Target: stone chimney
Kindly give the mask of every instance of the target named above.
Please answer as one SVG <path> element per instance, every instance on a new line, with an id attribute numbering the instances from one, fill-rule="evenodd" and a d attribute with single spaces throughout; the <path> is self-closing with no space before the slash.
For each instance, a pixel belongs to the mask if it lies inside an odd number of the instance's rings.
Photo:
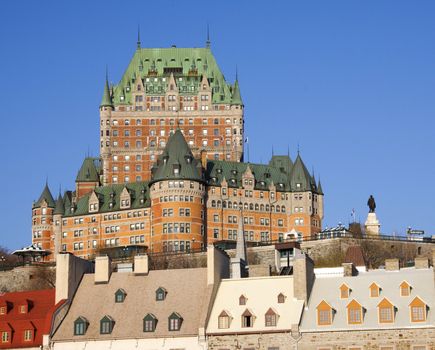
<path id="1" fill-rule="evenodd" d="M 305 253 L 301 253 L 296 255 L 293 261 L 293 279 L 294 297 L 299 300 L 303 300 L 306 306 L 307 305 L 314 282 L 315 277 L 314 272 L 314 263 Z"/>
<path id="2" fill-rule="evenodd" d="M 240 211 L 238 227 L 236 249 L 236 257 L 231 259 L 231 278 L 243 278 L 248 276 L 247 269 L 246 264 L 247 266 L 247 256 L 245 239 L 243 225 L 243 217 L 241 209 Z"/>
<path id="3" fill-rule="evenodd" d="M 217 285 L 222 278 L 229 278 L 229 257 L 226 252 L 216 247 L 211 244 L 209 244 L 207 248 L 207 285 Z"/>
<path id="4" fill-rule="evenodd" d="M 109 282 L 112 271 L 111 266 L 111 259 L 106 255 L 107 256 L 96 257 L 95 260 L 95 283 L 98 284 L 102 284 L 107 283 Z"/>
<path id="5" fill-rule="evenodd" d="M 353 264 L 354 263 L 344 263 L 342 264 L 343 270 L 343 276 L 345 277 L 349 277 L 356 276 L 358 272 Z"/>
<path id="6" fill-rule="evenodd" d="M 57 254 L 56 259 L 56 280 L 55 301 L 56 305 L 60 301 L 66 299 L 71 299 L 75 292 L 82 278 L 83 274 L 93 272 L 94 267 L 92 262 L 77 257 L 68 253 Z"/>
<path id="7" fill-rule="evenodd" d="M 417 269 L 422 269 L 429 268 L 429 259 L 425 257 L 416 257 L 414 261 L 416 270 Z"/>
<path id="8" fill-rule="evenodd" d="M 148 255 L 144 254 L 142 255 L 138 255 L 134 256 L 134 270 L 133 270 L 135 275 L 147 275 L 149 272 L 149 260 Z"/>
<path id="9" fill-rule="evenodd" d="M 399 259 L 395 258 L 393 259 L 386 259 L 385 262 L 385 270 L 388 271 L 397 271 L 400 269 L 399 264 Z"/>
<path id="10" fill-rule="evenodd" d="M 207 151 L 203 150 L 202 149 L 200 153 L 200 157 L 201 163 L 203 168 L 206 169 L 207 167 Z"/>

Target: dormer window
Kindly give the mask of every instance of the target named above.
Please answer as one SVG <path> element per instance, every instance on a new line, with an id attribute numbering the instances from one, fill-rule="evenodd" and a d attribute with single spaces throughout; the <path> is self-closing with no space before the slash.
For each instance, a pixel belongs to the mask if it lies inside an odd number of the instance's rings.
<path id="1" fill-rule="evenodd" d="M 302 186 L 302 184 L 300 183 L 296 183 L 296 188 L 300 189 Z"/>
<path id="2" fill-rule="evenodd" d="M 400 295 L 403 297 L 409 296 L 410 294 L 411 286 L 405 281 L 403 281 L 400 285 Z"/>
<path id="3" fill-rule="evenodd" d="M 340 286 L 339 291 L 340 289 L 340 299 L 345 299 L 349 298 L 350 292 L 351 291 L 349 287 L 344 283 Z"/>
<path id="4" fill-rule="evenodd" d="M 234 169 L 230 172 L 234 175 L 237 175 L 237 170 Z"/>
<path id="5" fill-rule="evenodd" d="M 100 334 L 111 334 L 114 325 L 114 321 L 110 316 L 106 315 L 100 321 Z"/>
<path id="6" fill-rule="evenodd" d="M 221 329 L 228 329 L 230 326 L 231 317 L 229 313 L 225 310 L 221 312 L 221 313 L 218 317 L 218 328 Z"/>
<path id="7" fill-rule="evenodd" d="M 88 322 L 85 318 L 80 316 L 80 317 L 75 320 L 74 323 L 74 335 L 83 335 L 85 334 L 89 323 Z"/>
<path id="8" fill-rule="evenodd" d="M 218 174 L 221 174 L 222 173 L 222 169 L 220 168 L 218 168 L 217 171 Z"/>
<path id="9" fill-rule="evenodd" d="M 28 305 L 26 304 L 21 304 L 23 305 L 19 305 L 19 309 L 18 310 L 20 314 L 24 314 L 28 312 Z"/>
<path id="10" fill-rule="evenodd" d="M 369 287 L 370 298 L 371 297 L 379 297 L 381 288 L 375 283 L 373 282 Z"/>
<path id="11" fill-rule="evenodd" d="M 33 330 L 29 329 L 25 329 L 27 330 L 24 330 L 23 338 L 24 342 L 29 342 L 33 340 Z"/>
<path id="12" fill-rule="evenodd" d="M 143 331 L 146 332 L 154 332 L 156 328 L 157 322 L 157 321 L 156 317 L 152 314 L 151 315 L 150 313 L 146 315 L 143 320 Z"/>
<path id="13" fill-rule="evenodd" d="M 156 291 L 156 301 L 161 301 L 165 300 L 167 293 L 166 289 L 162 287 L 159 287 Z"/>
<path id="14" fill-rule="evenodd" d="M 250 310 L 246 309 L 242 315 L 242 327 L 245 328 L 249 328 L 253 327 L 254 320 L 254 316 L 252 312 Z"/>
<path id="15" fill-rule="evenodd" d="M 174 175 L 179 175 L 180 171 L 180 166 L 179 164 L 175 164 L 174 163 L 173 168 Z"/>
<path id="16" fill-rule="evenodd" d="M 378 317 L 379 323 L 393 323 L 394 321 L 394 305 L 386 298 L 385 298 L 377 305 L 378 309 Z"/>
<path id="17" fill-rule="evenodd" d="M 265 315 L 265 326 L 267 327 L 276 326 L 277 324 L 277 320 L 278 316 L 276 312 L 271 308 L 269 308 Z"/>
<path id="18" fill-rule="evenodd" d="M 423 300 L 418 297 L 415 297 L 411 303 L 409 304 L 410 310 L 411 322 L 425 322 L 427 317 L 427 305 Z"/>
<path id="19" fill-rule="evenodd" d="M 318 304 L 316 308 L 317 310 L 317 324 L 321 326 L 326 325 L 330 325 L 332 324 L 332 320 L 333 308 L 324 300 Z"/>
<path id="20" fill-rule="evenodd" d="M 4 343 L 8 343 L 10 340 L 10 332 L 6 331 L 2 331 L 1 334 L 1 342 Z"/>
<path id="21" fill-rule="evenodd" d="M 239 298 L 239 305 L 246 305 L 247 299 L 244 295 L 241 295 Z"/>
<path id="22" fill-rule="evenodd" d="M 123 289 L 118 289 L 115 293 L 115 303 L 123 303 L 127 294 L 126 293 Z"/>
<path id="23" fill-rule="evenodd" d="M 280 293 L 277 298 L 278 303 L 285 303 L 286 296 L 284 294 Z"/>
<path id="24" fill-rule="evenodd" d="M 4 315 L 7 314 L 7 307 L 6 305 L 4 306 L 0 306 L 0 315 Z"/>
<path id="25" fill-rule="evenodd" d="M 180 330 L 182 322 L 182 318 L 178 313 L 174 312 L 169 316 L 168 321 L 168 327 L 169 331 L 176 331 Z"/>
<path id="26" fill-rule="evenodd" d="M 354 298 L 347 306 L 347 314 L 348 324 L 362 324 L 363 322 L 363 309 L 361 305 Z"/>

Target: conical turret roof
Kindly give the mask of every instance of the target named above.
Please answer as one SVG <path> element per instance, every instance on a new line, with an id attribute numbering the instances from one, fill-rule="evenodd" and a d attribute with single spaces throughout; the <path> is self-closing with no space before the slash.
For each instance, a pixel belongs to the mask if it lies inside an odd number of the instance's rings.
<path id="1" fill-rule="evenodd" d="M 324 194 L 323 191 L 320 179 L 319 178 L 317 189 L 318 194 L 322 195 Z"/>
<path id="2" fill-rule="evenodd" d="M 298 153 L 298 155 L 292 169 L 290 179 L 290 186 L 293 191 L 310 191 L 312 190 L 311 186 L 312 178 L 302 159 Z"/>
<path id="3" fill-rule="evenodd" d="M 58 199 L 56 201 L 55 205 L 54 214 L 64 214 L 64 205 L 62 197 L 60 193 L 59 194 Z"/>
<path id="4" fill-rule="evenodd" d="M 192 153 L 180 129 L 177 129 L 173 135 L 169 138 L 165 148 L 159 158 L 155 167 L 153 167 L 153 176 L 152 182 L 170 179 L 179 179 L 202 180 L 202 176 L 201 165 L 198 160 L 194 158 Z"/>
<path id="5" fill-rule="evenodd" d="M 239 85 L 237 78 L 233 86 L 231 103 L 233 105 L 243 105 L 243 103 L 241 97 Z"/>
<path id="6" fill-rule="evenodd" d="M 113 106 L 112 103 L 111 95 L 108 80 L 106 76 L 105 86 L 104 87 L 104 91 L 102 99 L 100 106 L 101 107 L 109 106 Z"/>
<path id="7" fill-rule="evenodd" d="M 37 207 L 41 206 L 41 205 L 44 199 L 49 207 L 54 208 L 55 206 L 55 202 L 53 197 L 48 186 L 48 184 L 47 182 L 38 200 L 35 204 L 34 206 Z"/>
<path id="8" fill-rule="evenodd" d="M 99 182 L 99 174 L 97 168 L 95 164 L 96 158 L 92 158 L 88 157 L 83 161 L 81 168 L 78 172 L 76 179 L 76 182 Z"/>

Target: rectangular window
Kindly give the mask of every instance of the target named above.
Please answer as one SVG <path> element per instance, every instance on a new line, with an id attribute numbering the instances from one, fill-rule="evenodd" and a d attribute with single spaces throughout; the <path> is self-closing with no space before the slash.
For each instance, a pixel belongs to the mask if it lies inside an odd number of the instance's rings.
<path id="1" fill-rule="evenodd" d="M 9 341 L 9 333 L 5 331 L 3 331 L 2 334 L 2 343 L 10 342 Z"/>
<path id="2" fill-rule="evenodd" d="M 25 330 L 24 333 L 24 341 L 31 341 L 32 339 L 32 330 Z"/>
<path id="3" fill-rule="evenodd" d="M 265 317 L 265 326 L 276 326 L 276 315 L 274 314 L 266 314 Z"/>
<path id="4" fill-rule="evenodd" d="M 425 313 L 424 306 L 414 306 L 412 307 L 411 308 L 411 313 L 412 321 L 415 322 L 420 322 L 425 321 Z"/>
<path id="5" fill-rule="evenodd" d="M 351 308 L 348 311 L 349 319 L 349 323 L 352 324 L 357 324 L 361 323 L 361 309 Z"/>
<path id="6" fill-rule="evenodd" d="M 393 312 L 392 307 L 383 307 L 379 308 L 379 319 L 380 323 L 389 323 L 393 322 Z"/>
<path id="7" fill-rule="evenodd" d="M 330 325 L 331 323 L 331 310 L 318 310 L 318 324 L 321 325 Z"/>

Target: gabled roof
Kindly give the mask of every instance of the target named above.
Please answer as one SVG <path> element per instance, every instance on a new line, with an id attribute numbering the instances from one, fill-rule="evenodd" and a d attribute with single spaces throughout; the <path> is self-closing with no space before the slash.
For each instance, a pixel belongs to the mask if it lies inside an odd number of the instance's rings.
<path id="1" fill-rule="evenodd" d="M 34 207 L 40 207 L 43 201 L 45 200 L 45 203 L 46 201 L 48 207 L 55 208 L 55 202 L 48 185 L 48 183 L 47 182 L 38 200 L 34 205 Z"/>
<path id="2" fill-rule="evenodd" d="M 192 153 L 180 129 L 177 129 L 174 134 L 170 136 L 165 148 L 159 157 L 156 165 L 153 169 L 152 182 L 171 179 L 184 179 L 202 181 L 201 166 L 198 160 L 194 158 Z M 174 170 L 178 168 L 178 173 Z"/>
<path id="3" fill-rule="evenodd" d="M 92 158 L 88 157 L 86 158 L 85 158 L 79 171 L 76 178 L 76 182 L 99 182 L 99 171 L 98 171 L 100 159 L 98 158 Z"/>

